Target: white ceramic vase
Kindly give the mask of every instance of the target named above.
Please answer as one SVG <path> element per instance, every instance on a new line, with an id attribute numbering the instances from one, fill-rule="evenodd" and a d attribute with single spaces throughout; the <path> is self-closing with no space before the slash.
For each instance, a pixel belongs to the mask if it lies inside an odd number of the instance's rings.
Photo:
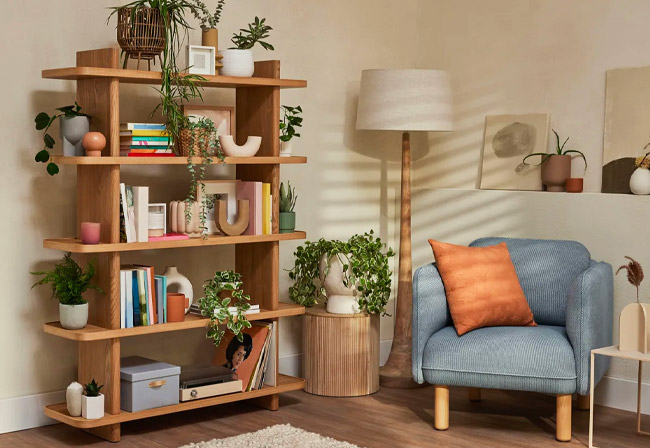
<path id="1" fill-rule="evenodd" d="M 286 142 L 281 140 L 280 145 L 280 156 L 283 157 L 290 157 L 292 154 L 292 142 L 291 140 Z"/>
<path id="2" fill-rule="evenodd" d="M 220 62 L 224 65 L 220 70 L 220 74 L 223 76 L 252 77 L 254 73 L 254 62 L 252 50 L 229 49 L 219 51 L 223 57 Z"/>
<path id="3" fill-rule="evenodd" d="M 630 178 L 630 189 L 633 194 L 640 195 L 646 195 L 650 194 L 650 170 L 643 168 L 636 168 Z"/>
<path id="4" fill-rule="evenodd" d="M 73 117 L 60 117 L 60 135 L 63 142 L 63 156 L 85 156 L 85 151 L 82 142 L 84 135 L 89 132 L 89 118 L 85 116 L 77 116 Z"/>
<path id="5" fill-rule="evenodd" d="M 177 267 L 171 266 L 167 267 L 163 275 L 167 277 L 167 287 L 169 292 L 172 286 L 175 286 L 177 288 L 177 292 L 181 294 L 188 298 L 188 303 L 184 313 L 188 313 L 193 302 L 193 288 L 191 283 L 189 279 L 180 273 L 178 271 Z"/>
<path id="6" fill-rule="evenodd" d="M 83 387 L 80 383 L 76 382 L 72 382 L 66 389 L 66 401 L 67 409 L 70 415 L 70 416 L 77 417 L 82 415 L 82 405 Z"/>
<path id="7" fill-rule="evenodd" d="M 327 304 L 326 308 L 327 312 L 335 314 L 355 314 L 360 313 L 359 305 L 356 299 L 356 285 L 345 286 L 343 282 L 343 276 L 344 274 L 343 265 L 337 254 L 329 259 L 330 267 L 328 274 L 325 277 L 323 285 L 326 291 L 327 297 Z M 319 267 L 322 277 L 324 274 L 326 266 L 326 256 L 322 257 Z M 345 256 L 341 254 L 341 258 L 349 265 Z M 348 267 L 348 275 L 351 274 L 351 268 Z"/>
<path id="8" fill-rule="evenodd" d="M 69 330 L 81 329 L 86 326 L 88 319 L 88 303 L 77 305 L 66 305 L 59 303 L 60 322 L 62 327 Z"/>
<path id="9" fill-rule="evenodd" d="M 82 417 L 91 420 L 103 418 L 104 414 L 104 395 L 99 393 L 99 396 L 93 397 L 89 397 L 85 395 L 81 396 Z"/>
<path id="10" fill-rule="evenodd" d="M 234 139 L 232 135 L 220 135 L 219 138 L 220 145 L 225 155 L 229 157 L 253 157 L 260 149 L 262 138 L 261 136 L 248 136 L 246 143 L 241 146 L 235 144 Z"/>

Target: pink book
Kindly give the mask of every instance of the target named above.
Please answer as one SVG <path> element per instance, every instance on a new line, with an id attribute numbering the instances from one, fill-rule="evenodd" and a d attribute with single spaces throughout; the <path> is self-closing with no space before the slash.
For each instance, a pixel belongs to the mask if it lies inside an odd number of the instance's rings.
<path id="1" fill-rule="evenodd" d="M 236 192 L 237 200 L 249 200 L 249 225 L 244 232 L 245 235 L 262 235 L 262 182 L 244 181 L 239 181 L 236 186 Z"/>
<path id="2" fill-rule="evenodd" d="M 168 233 L 163 236 L 153 237 L 148 237 L 148 241 L 150 242 L 161 241 L 165 241 L 180 240 L 189 239 L 189 236 L 185 234 L 173 233 Z"/>

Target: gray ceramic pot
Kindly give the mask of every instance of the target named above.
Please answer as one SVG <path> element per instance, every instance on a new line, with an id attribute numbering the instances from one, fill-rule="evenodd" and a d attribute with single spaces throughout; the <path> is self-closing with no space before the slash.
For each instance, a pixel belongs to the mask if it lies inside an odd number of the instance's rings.
<path id="1" fill-rule="evenodd" d="M 82 140 L 85 134 L 89 132 L 89 118 L 84 116 L 79 116 L 75 117 L 62 117 L 59 119 L 60 123 L 60 135 L 63 141 L 63 156 L 84 156 L 85 152 L 82 144 Z"/>
<path id="2" fill-rule="evenodd" d="M 565 191 L 566 180 L 571 176 L 571 155 L 551 155 L 542 165 L 542 183 L 547 186 L 547 191 L 552 192 L 561 192 Z"/>
<path id="3" fill-rule="evenodd" d="M 81 329 L 86 326 L 88 319 L 88 303 L 77 305 L 66 305 L 59 303 L 60 322 L 62 327 L 66 329 Z"/>
<path id="4" fill-rule="evenodd" d="M 291 233 L 295 231 L 295 212 L 279 212 L 279 233 Z"/>

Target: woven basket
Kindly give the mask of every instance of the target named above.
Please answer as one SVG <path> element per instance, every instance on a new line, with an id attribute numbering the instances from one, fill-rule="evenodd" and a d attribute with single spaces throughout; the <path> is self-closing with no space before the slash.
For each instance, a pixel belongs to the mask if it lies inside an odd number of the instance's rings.
<path id="1" fill-rule="evenodd" d="M 188 157 L 191 153 L 197 157 L 207 151 L 212 155 L 213 151 L 210 147 L 210 141 L 216 138 L 215 132 L 209 132 L 204 129 L 199 128 L 197 129 L 181 129 L 177 144 L 177 149 L 180 156 Z"/>
<path id="2" fill-rule="evenodd" d="M 138 59 L 150 60 L 157 56 L 163 51 L 165 44 L 165 30 L 162 16 L 159 10 L 155 8 L 142 7 L 137 9 L 135 16 L 132 16 L 132 8 L 119 9 L 118 13 L 117 40 L 122 50 L 131 58 Z"/>

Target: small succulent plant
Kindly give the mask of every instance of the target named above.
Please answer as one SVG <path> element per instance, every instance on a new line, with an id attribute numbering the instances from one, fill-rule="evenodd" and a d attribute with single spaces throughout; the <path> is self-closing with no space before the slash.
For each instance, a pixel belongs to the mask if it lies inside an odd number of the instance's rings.
<path id="1" fill-rule="evenodd" d="M 290 182 L 288 182 L 288 187 L 285 191 L 284 183 L 281 183 L 280 192 L 279 211 L 283 213 L 293 212 L 296 202 L 298 196 L 295 193 L 295 188 L 291 188 Z"/>
<path id="2" fill-rule="evenodd" d="M 554 153 L 533 153 L 529 154 L 523 158 L 522 163 L 528 166 L 527 159 L 531 157 L 540 156 L 541 158 L 540 163 L 534 165 L 540 165 L 547 161 L 551 156 L 558 155 L 568 155 L 572 153 L 576 154 L 584 160 L 585 164 L 585 170 L 587 167 L 587 163 L 585 155 L 581 151 L 573 149 L 564 149 L 565 146 L 569 139 L 569 137 L 566 138 L 562 144 L 560 144 L 560 138 L 557 132 L 553 129 L 556 139 L 556 149 Z"/>
<path id="3" fill-rule="evenodd" d="M 98 385 L 94 378 L 91 383 L 86 384 L 84 387 L 84 394 L 89 397 L 98 397 L 100 394 L 100 390 L 105 386 L 101 385 Z"/>

